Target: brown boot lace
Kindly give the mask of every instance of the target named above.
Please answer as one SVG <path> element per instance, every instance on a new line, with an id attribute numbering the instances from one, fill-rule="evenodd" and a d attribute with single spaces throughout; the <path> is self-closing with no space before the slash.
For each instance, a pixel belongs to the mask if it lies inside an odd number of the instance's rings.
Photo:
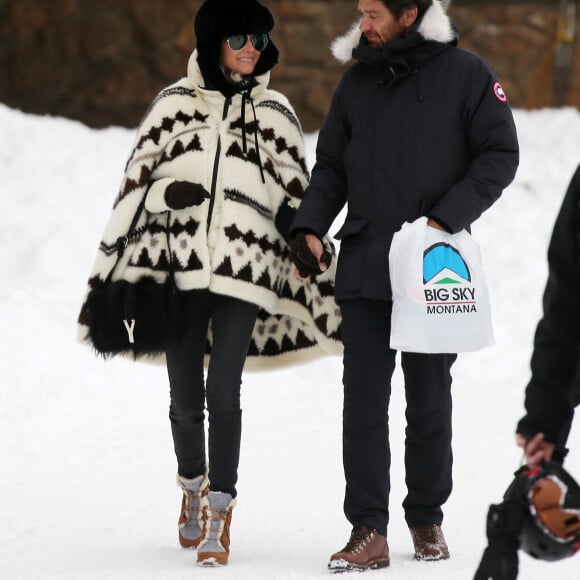
<path id="1" fill-rule="evenodd" d="M 415 549 L 415 558 L 418 560 L 444 560 L 450 557 L 449 552 L 441 527 L 435 524 L 429 525 L 422 525 L 411 528 L 411 533 Z"/>
<path id="2" fill-rule="evenodd" d="M 374 529 L 364 526 L 357 526 L 353 528 L 349 541 L 341 551 L 344 552 L 358 553 L 373 537 L 375 533 Z"/>
<path id="3" fill-rule="evenodd" d="M 207 507 L 207 527 L 208 525 L 207 536 L 208 540 L 212 540 L 221 543 L 226 551 L 228 550 L 230 541 L 229 534 L 229 528 L 227 520 L 228 514 L 227 510 L 219 511 L 221 510 L 212 510 Z"/>
<path id="4" fill-rule="evenodd" d="M 413 528 L 413 534 L 417 542 L 432 544 L 444 544 L 445 540 L 440 526 L 434 524 L 430 525 L 425 525 L 417 526 Z"/>

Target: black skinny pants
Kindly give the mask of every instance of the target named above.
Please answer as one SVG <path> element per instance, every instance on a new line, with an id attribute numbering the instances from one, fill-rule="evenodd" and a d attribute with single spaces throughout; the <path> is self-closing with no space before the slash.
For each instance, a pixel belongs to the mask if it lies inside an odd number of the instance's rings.
<path id="1" fill-rule="evenodd" d="M 225 492 L 235 497 L 241 438 L 241 409 L 240 400 L 241 378 L 258 309 L 256 305 L 237 299 L 221 295 L 213 294 L 206 290 L 181 292 L 179 314 L 181 331 L 167 349 L 167 364 L 170 386 L 171 401 L 169 414 L 179 475 L 189 479 L 209 472 L 210 490 Z M 204 353 L 210 319 L 212 332 L 212 351 L 204 385 Z M 205 409 L 207 403 L 208 423 L 208 460 L 206 463 Z"/>
<path id="2" fill-rule="evenodd" d="M 341 302 L 342 322 L 342 336 L 345 348 L 344 357 L 343 459 L 346 482 L 344 509 L 347 518 L 353 525 L 367 525 L 385 536 L 389 519 L 390 461 L 388 411 L 396 352 L 389 348 L 392 302 L 355 299 Z M 403 506 L 408 525 L 441 524 L 443 517 L 442 507 L 452 491 L 452 459 L 451 438 L 452 432 L 451 367 L 456 358 L 456 354 L 439 354 L 435 355 L 402 353 L 401 358 L 405 382 L 406 412 L 405 462 L 407 493 Z"/>

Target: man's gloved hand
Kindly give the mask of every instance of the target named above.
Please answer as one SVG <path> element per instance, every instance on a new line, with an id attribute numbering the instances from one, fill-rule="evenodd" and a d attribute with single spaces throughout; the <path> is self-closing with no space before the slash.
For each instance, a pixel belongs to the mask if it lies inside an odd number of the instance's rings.
<path id="1" fill-rule="evenodd" d="M 319 262 L 323 264 L 328 268 L 331 262 L 331 255 L 324 247 L 321 241 L 313 235 L 301 232 L 295 238 L 290 241 L 290 258 L 295 265 L 301 277 L 304 278 L 317 275 L 325 271 L 319 267 Z M 307 235 L 315 239 L 317 248 L 313 251 L 309 245 Z M 319 251 L 319 258 L 315 255 L 315 251 Z"/>
<path id="2" fill-rule="evenodd" d="M 175 181 L 168 186 L 165 192 L 165 201 L 168 207 L 174 210 L 179 210 L 194 206 L 201 205 L 205 199 L 209 199 L 210 195 L 204 187 L 199 184 L 186 181 Z"/>
<path id="3" fill-rule="evenodd" d="M 491 505 L 488 512 L 487 521 L 487 529 L 488 545 L 485 550 L 473 580 L 517 580 L 519 566 L 518 553 L 519 546 L 518 535 L 521 528 L 523 518 L 522 505 L 516 502 L 505 502 L 498 505 Z"/>

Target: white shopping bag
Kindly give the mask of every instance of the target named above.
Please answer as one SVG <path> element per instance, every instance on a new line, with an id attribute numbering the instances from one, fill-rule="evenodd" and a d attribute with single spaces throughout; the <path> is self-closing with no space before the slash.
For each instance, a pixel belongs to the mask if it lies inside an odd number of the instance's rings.
<path id="1" fill-rule="evenodd" d="M 472 236 L 464 230 L 454 235 L 428 226 L 426 216 L 411 223 L 406 223 L 394 236 L 389 254 L 389 262 L 393 299 L 390 345 L 392 349 L 408 352 L 429 353 L 453 353 L 475 351 L 495 343 L 492 325 L 488 291 L 483 272 L 480 250 Z"/>

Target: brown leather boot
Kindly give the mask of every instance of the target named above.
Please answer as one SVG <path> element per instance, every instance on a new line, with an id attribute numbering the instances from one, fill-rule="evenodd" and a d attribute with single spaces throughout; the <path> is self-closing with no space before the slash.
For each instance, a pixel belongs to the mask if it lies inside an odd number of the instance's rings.
<path id="1" fill-rule="evenodd" d="M 206 567 L 217 567 L 227 565 L 230 551 L 230 528 L 233 508 L 236 504 L 236 501 L 229 493 L 209 491 L 207 498 L 207 502 L 204 507 L 205 529 L 205 536 L 198 548 L 197 561 L 198 565 Z"/>
<path id="2" fill-rule="evenodd" d="M 342 550 L 332 555 L 328 565 L 328 569 L 333 572 L 341 572 L 353 570 L 362 571 L 369 569 L 375 569 L 389 566 L 389 549 L 386 537 L 380 534 L 374 529 L 364 526 L 355 526 L 352 531 L 349 541 Z"/>
<path id="3" fill-rule="evenodd" d="M 450 555 L 441 527 L 435 524 L 421 525 L 409 528 L 413 542 L 415 551 L 415 556 L 416 560 L 432 561 L 449 559 Z"/>
<path id="4" fill-rule="evenodd" d="M 183 493 L 180 516 L 178 523 L 180 545 L 185 548 L 197 548 L 203 539 L 204 535 L 204 528 L 203 509 L 204 499 L 209 490 L 207 477 L 202 475 L 192 479 L 188 479 L 178 475 L 177 478 L 177 483 L 182 489 Z"/>

